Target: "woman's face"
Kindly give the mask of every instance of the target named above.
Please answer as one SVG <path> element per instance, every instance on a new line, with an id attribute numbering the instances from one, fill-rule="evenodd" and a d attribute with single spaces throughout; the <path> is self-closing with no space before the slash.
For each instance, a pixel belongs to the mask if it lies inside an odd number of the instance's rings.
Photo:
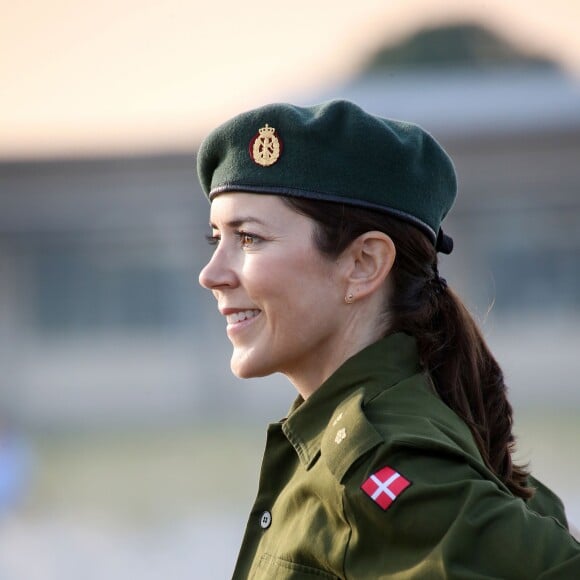
<path id="1" fill-rule="evenodd" d="M 313 221 L 291 209 L 277 196 L 240 193 L 220 194 L 211 205 L 212 242 L 216 244 L 214 254 L 199 276 L 200 284 L 211 290 L 218 303 L 218 309 L 226 318 L 228 336 L 233 345 L 232 370 L 237 376 L 245 378 L 263 376 L 280 371 L 290 378 L 307 377 L 315 385 L 317 380 L 326 378 L 329 366 L 333 371 L 342 361 L 333 360 L 342 355 L 344 298 L 346 287 L 341 271 L 341 259 L 331 260 L 323 256 L 313 245 Z"/>

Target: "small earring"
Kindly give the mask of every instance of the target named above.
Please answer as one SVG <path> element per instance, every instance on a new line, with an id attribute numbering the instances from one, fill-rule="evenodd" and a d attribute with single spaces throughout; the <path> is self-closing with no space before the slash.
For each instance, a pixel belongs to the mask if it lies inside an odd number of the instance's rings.
<path id="1" fill-rule="evenodd" d="M 350 293 L 349 294 L 345 296 L 344 300 L 346 304 L 352 304 L 353 302 L 353 295 L 354 294 Z"/>

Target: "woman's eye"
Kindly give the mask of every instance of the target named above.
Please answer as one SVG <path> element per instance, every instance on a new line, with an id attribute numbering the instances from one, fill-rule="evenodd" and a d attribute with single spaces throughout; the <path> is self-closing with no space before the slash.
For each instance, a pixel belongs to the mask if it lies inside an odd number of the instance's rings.
<path id="1" fill-rule="evenodd" d="M 259 240 L 258 236 L 245 232 L 239 232 L 238 235 L 240 243 L 243 248 L 247 248 L 255 245 Z"/>

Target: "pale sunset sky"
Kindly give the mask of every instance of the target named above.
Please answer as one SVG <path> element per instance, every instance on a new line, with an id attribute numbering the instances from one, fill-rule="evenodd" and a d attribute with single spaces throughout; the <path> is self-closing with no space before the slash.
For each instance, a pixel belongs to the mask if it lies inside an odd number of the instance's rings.
<path id="1" fill-rule="evenodd" d="M 377 47 L 387 42 L 395 43 L 419 28 L 453 21 L 474 20 L 495 30 L 521 48 L 556 59 L 566 71 L 580 79 L 580 0 L 295 0 L 283 2 L 224 0 L 31 0 L 5 4 L 0 25 L 0 159 L 43 157 L 193 149 L 204 134 L 218 123 L 241 110 L 273 100 L 288 99 L 331 87 L 352 75 Z"/>

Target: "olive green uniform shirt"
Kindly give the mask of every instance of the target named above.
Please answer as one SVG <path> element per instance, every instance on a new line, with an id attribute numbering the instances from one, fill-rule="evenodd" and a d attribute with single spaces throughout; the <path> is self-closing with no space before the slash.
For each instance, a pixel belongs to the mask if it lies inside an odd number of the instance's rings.
<path id="1" fill-rule="evenodd" d="M 562 504 L 546 487 L 533 480 L 538 493 L 527 503 L 513 495 L 485 465 L 467 425 L 436 396 L 428 376 L 420 369 L 414 338 L 398 333 L 369 346 L 343 364 L 306 402 L 299 398 L 284 421 L 269 426 L 257 497 L 249 519 L 233 578 L 274 579 L 336 578 L 357 580 L 389 578 L 396 579 L 580 579 L 580 546 L 569 534 Z"/>

